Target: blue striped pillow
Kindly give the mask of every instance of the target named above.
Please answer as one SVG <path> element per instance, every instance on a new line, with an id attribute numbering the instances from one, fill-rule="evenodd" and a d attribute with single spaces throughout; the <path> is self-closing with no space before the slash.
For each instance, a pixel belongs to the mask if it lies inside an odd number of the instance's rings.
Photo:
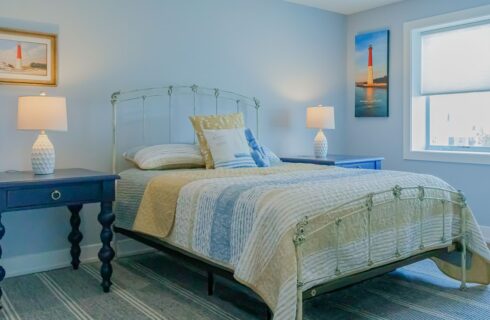
<path id="1" fill-rule="evenodd" d="M 257 167 L 256 163 L 255 162 L 250 155 L 237 154 L 235 160 L 215 162 L 215 168 L 242 168 Z"/>
<path id="2" fill-rule="evenodd" d="M 234 128 L 232 129 L 222 129 L 210 130 L 204 129 L 203 132 L 216 168 L 245 168 L 258 167 L 251 155 L 247 140 L 246 140 L 244 128 Z"/>
<path id="3" fill-rule="evenodd" d="M 281 162 L 280 158 L 276 155 L 268 148 L 260 144 L 255 137 L 251 129 L 247 128 L 245 130 L 245 135 L 247 139 L 249 146 L 252 150 L 252 157 L 255 161 L 258 167 L 268 167 L 280 164 Z"/>

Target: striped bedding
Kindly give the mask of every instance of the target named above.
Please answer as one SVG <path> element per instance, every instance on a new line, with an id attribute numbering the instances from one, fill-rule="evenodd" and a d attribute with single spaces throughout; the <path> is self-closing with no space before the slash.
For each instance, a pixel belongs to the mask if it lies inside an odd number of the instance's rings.
<path id="1" fill-rule="evenodd" d="M 162 145 L 144 146 L 136 147 L 123 154 L 125 159 L 135 164 L 140 168 L 144 170 L 154 170 L 188 168 L 200 168 L 204 167 L 204 160 L 203 160 L 198 146 L 193 144 L 160 144 Z"/>
<path id="2" fill-rule="evenodd" d="M 332 168 L 321 170 L 290 165 L 292 169 L 277 173 L 262 175 L 255 174 L 231 177 L 200 179 L 186 183 L 180 190 L 177 200 L 174 225 L 171 232 L 164 240 L 234 270 L 236 279 L 258 293 L 274 312 L 274 319 L 294 319 L 296 310 L 296 258 L 292 240 L 295 224 L 305 216 L 314 217 L 341 204 L 373 192 L 388 190 L 396 185 L 403 187 L 425 186 L 452 189 L 447 183 L 433 176 L 391 171 L 355 170 Z M 341 255 L 340 268 L 345 270 L 366 264 L 367 247 L 361 221 L 350 221 L 351 229 L 343 229 L 339 247 Z M 392 227 L 392 211 L 380 212 L 373 224 L 373 260 L 378 261 L 389 258 L 393 255 L 395 239 Z M 305 289 L 316 284 L 313 280 L 319 277 L 333 278 L 335 273 L 334 245 L 304 257 L 304 278 L 309 284 Z M 406 221 L 400 232 L 402 255 L 408 255 L 419 252 L 420 230 L 409 215 L 416 211 L 408 202 L 403 210 L 406 215 Z M 487 272 L 486 283 L 490 282 L 490 253 L 484 242 L 480 231 L 472 215 L 468 225 L 471 232 L 469 247 L 476 257 L 481 257 Z M 423 238 L 428 245 L 441 238 L 441 207 L 432 207 L 428 201 L 424 221 Z M 446 233 L 457 235 L 460 229 L 459 213 L 451 206 L 446 208 L 445 219 Z M 118 202 L 122 204 L 132 202 L 123 196 L 129 193 L 118 190 Z M 332 229 L 326 240 L 334 244 Z M 116 203 L 116 213 L 119 218 L 121 206 Z"/>

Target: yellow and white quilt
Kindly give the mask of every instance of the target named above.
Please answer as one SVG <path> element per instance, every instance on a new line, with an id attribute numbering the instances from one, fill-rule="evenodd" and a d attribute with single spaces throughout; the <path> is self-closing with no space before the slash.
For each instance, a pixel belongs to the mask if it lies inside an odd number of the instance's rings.
<path id="1" fill-rule="evenodd" d="M 258 293 L 274 312 L 274 319 L 294 319 L 296 314 L 296 295 L 297 269 L 295 248 L 292 240 L 296 224 L 305 216 L 310 217 L 310 223 L 322 223 L 342 216 L 343 212 L 337 212 L 335 217 L 324 216 L 325 212 L 342 204 L 374 192 L 388 190 L 397 185 L 403 188 L 420 186 L 454 190 L 446 183 L 434 176 L 392 171 L 356 170 L 312 165 L 288 164 L 269 168 L 254 168 L 227 170 L 186 170 L 158 175 L 150 179 L 140 203 L 133 230 L 159 238 L 234 270 L 235 278 Z M 401 209 L 405 216 L 399 234 L 401 255 L 406 256 L 420 252 L 420 239 L 426 242 L 427 250 L 433 249 L 429 244 L 439 241 L 443 226 L 446 235 L 457 235 L 461 229 L 461 219 L 456 206 L 438 206 L 434 201 L 425 203 L 422 232 L 415 220 L 417 211 L 409 201 Z M 364 222 L 357 219 L 344 224 L 350 227 L 342 229 L 339 247 L 340 256 L 339 269 L 346 270 L 367 264 L 367 248 Z M 303 264 L 304 278 L 310 287 L 315 285 L 314 278 L 334 279 L 336 266 L 334 255 L 335 231 L 325 232 L 324 246 L 315 253 L 304 257 Z M 468 247 L 472 254 L 472 266 L 468 274 L 468 280 L 488 284 L 490 280 L 490 254 L 475 220 L 470 213 L 468 220 L 469 240 Z M 381 261 L 393 256 L 396 240 L 393 224 L 393 212 L 386 210 L 378 213 L 372 222 L 372 261 Z M 124 196 L 129 194 L 123 190 L 118 195 L 116 206 L 116 215 L 132 201 Z M 459 268 L 440 261 L 439 265 L 448 274 L 457 277 Z M 135 174 L 134 170 L 127 174 L 121 174 L 123 179 Z M 447 192 L 441 196 L 451 199 L 452 195 Z"/>

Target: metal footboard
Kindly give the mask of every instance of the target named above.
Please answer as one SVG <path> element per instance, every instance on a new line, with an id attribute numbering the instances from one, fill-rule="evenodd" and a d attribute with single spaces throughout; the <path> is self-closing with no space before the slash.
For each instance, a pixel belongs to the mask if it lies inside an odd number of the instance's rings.
<path id="1" fill-rule="evenodd" d="M 419 186 L 403 188 L 397 185 L 391 189 L 366 195 L 343 204 L 313 217 L 305 217 L 297 224 L 293 239 L 295 247 L 297 266 L 297 320 L 303 320 L 303 305 L 305 290 L 310 285 L 308 297 L 315 296 L 317 289 L 333 281 L 354 276 L 375 268 L 405 260 L 414 262 L 409 258 L 419 255 L 427 258 L 432 250 L 451 247 L 457 241 L 461 246 L 461 290 L 466 289 L 467 249 L 467 221 L 468 211 L 465 197 L 462 192 L 440 188 Z M 335 267 L 334 274 L 313 279 L 305 279 L 304 264 L 305 259 L 309 254 L 313 254 L 308 245 L 321 242 L 326 232 L 332 232 L 332 228 L 335 235 L 334 251 Z M 355 219 L 363 229 L 367 239 L 363 239 L 367 244 L 367 257 L 364 264 L 352 268 L 341 269 L 341 227 L 350 228 L 347 221 L 351 218 Z M 385 212 L 388 205 L 393 209 L 393 229 L 395 240 L 393 254 L 386 259 L 378 260 L 373 257 L 373 237 L 372 222 L 377 212 L 384 208 Z M 441 207 L 441 220 L 442 231 L 437 236 L 437 241 L 429 241 L 424 238 L 425 218 L 435 218 L 423 209 L 431 206 L 426 206 L 430 201 L 437 202 Z M 403 240 L 401 234 L 404 228 L 418 227 L 418 249 L 414 251 L 402 252 Z M 459 211 L 461 222 L 461 229 L 458 235 L 454 236 L 446 231 L 452 227 L 446 224 L 447 212 L 452 212 L 455 210 Z M 418 212 L 412 212 L 414 219 L 405 220 L 408 213 L 401 209 L 404 202 L 410 202 Z M 324 223 L 311 223 L 320 217 L 326 218 Z M 455 206 L 452 211 L 447 210 L 451 205 Z M 311 284 L 315 284 L 313 290 Z"/>

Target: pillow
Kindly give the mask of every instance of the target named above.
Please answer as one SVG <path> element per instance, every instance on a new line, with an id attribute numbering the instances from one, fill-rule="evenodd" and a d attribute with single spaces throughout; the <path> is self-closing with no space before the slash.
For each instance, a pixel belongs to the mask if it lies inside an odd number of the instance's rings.
<path id="1" fill-rule="evenodd" d="M 203 131 L 205 129 L 221 129 L 244 128 L 244 121 L 242 113 L 231 113 L 233 114 L 223 115 L 199 116 L 191 116 L 190 118 L 198 139 L 199 144 L 201 153 L 205 163 L 208 170 L 214 168 L 214 162 L 209 148 L 205 137 Z"/>
<path id="2" fill-rule="evenodd" d="M 146 170 L 167 169 L 190 168 L 195 168 L 204 167 L 204 161 L 201 155 L 199 147 L 193 144 L 164 144 L 160 145 L 136 147 L 124 153 L 123 155 L 125 159 L 134 163 L 141 169 Z"/>
<path id="3" fill-rule="evenodd" d="M 281 163 L 281 160 L 268 148 L 259 144 L 252 132 L 249 128 L 245 129 L 245 133 L 249 146 L 252 150 L 251 155 L 258 167 L 269 167 Z"/>
<path id="4" fill-rule="evenodd" d="M 204 129 L 203 133 L 205 137 L 213 159 L 215 168 L 243 168 L 258 167 L 251 155 L 250 150 L 245 135 L 244 128 L 236 128 L 234 129 L 226 129 L 210 130 Z"/>
<path id="5" fill-rule="evenodd" d="M 258 142 L 252 132 L 248 127 L 246 130 L 245 128 L 245 134 L 248 144 L 252 151 L 251 150 L 252 157 L 259 168 L 260 167 L 270 167 L 271 165 L 269 159 L 266 157 L 264 149 L 258 143 Z"/>
<path id="6" fill-rule="evenodd" d="M 267 147 L 263 145 L 261 145 L 264 151 L 266 156 L 269 160 L 272 166 L 282 163 L 281 159 L 271 150 Z"/>

